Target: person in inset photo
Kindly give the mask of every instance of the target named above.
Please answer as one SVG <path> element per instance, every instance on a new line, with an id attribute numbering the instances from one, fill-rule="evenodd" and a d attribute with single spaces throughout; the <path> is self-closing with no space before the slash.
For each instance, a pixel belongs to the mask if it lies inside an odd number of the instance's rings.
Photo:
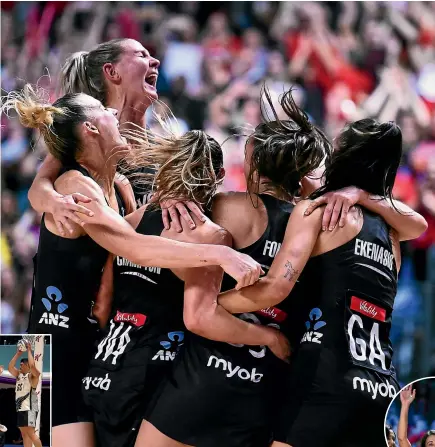
<path id="1" fill-rule="evenodd" d="M 396 440 L 396 435 L 393 429 L 390 425 L 387 424 L 385 427 L 385 434 L 387 441 L 387 443 L 388 447 L 397 447 Z"/>
<path id="2" fill-rule="evenodd" d="M 6 435 L 7 427 L 1 424 L 0 425 L 0 447 L 4 447 L 5 443 L 5 439 Z"/>
<path id="3" fill-rule="evenodd" d="M 4 447 L 5 443 L 5 434 L 8 428 L 0 423 L 0 447 Z M 4 366 L 2 365 L 0 365 L 0 376 L 1 376 L 4 370 Z"/>
<path id="4" fill-rule="evenodd" d="M 5 445 L 6 433 L 8 429 L 2 424 L 0 422 L 0 447 L 2 447 Z M 5 369 L 5 368 L 3 365 L 0 365 L 0 377 Z"/>
<path id="5" fill-rule="evenodd" d="M 36 390 L 41 373 L 36 367 L 30 343 L 25 342 L 28 358 L 21 358 L 19 370 L 16 367 L 16 362 L 23 353 L 19 348 L 9 363 L 8 370 L 12 376 L 16 378 L 15 398 L 17 415 L 17 424 L 23 438 L 24 447 L 42 447 L 42 443 L 35 431 L 38 413 L 38 399 Z"/>
<path id="6" fill-rule="evenodd" d="M 431 386 L 435 385 L 435 381 L 426 380 L 414 383 L 407 386 L 400 392 L 400 413 L 397 429 L 397 444 L 396 441 L 396 435 L 391 425 L 386 425 L 385 430 L 388 447 L 435 447 L 435 430 L 432 429 L 428 430 L 429 424 L 429 420 L 435 411 L 430 401 L 430 396 Z M 388 418 L 396 409 L 390 408 Z M 434 426 L 434 420 L 431 425 Z M 396 397 L 397 403 L 399 399 Z M 424 431 L 421 427 L 425 427 Z"/>

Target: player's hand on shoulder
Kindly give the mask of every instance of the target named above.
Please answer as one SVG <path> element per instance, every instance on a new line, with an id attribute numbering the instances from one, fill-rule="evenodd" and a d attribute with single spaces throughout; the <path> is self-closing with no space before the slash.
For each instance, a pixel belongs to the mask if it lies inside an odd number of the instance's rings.
<path id="1" fill-rule="evenodd" d="M 80 193 L 73 193 L 64 195 L 58 194 L 53 199 L 50 209 L 50 213 L 53 217 L 53 220 L 60 235 L 63 236 L 74 234 L 74 229 L 72 222 L 81 225 L 81 219 L 75 213 L 77 212 L 85 214 L 91 217 L 93 216 L 93 212 L 87 208 L 78 203 L 87 203 L 92 202 L 90 198 Z"/>
<path id="2" fill-rule="evenodd" d="M 77 228 L 76 224 L 80 226 L 84 224 L 80 214 L 90 217 L 94 217 L 94 213 L 89 207 L 89 205 L 96 201 L 104 201 L 104 196 L 100 187 L 94 180 L 77 171 L 72 170 L 65 173 L 58 178 L 55 182 L 55 189 L 58 197 L 54 204 L 51 214 L 57 229 L 61 236 L 65 237 L 73 235 L 77 232 Z M 83 205 L 81 204 L 88 204 L 88 206 Z"/>
<path id="3" fill-rule="evenodd" d="M 182 232 L 182 227 L 180 217 L 188 224 L 191 229 L 194 229 L 196 226 L 190 214 L 191 211 L 200 221 L 205 222 L 206 217 L 201 206 L 192 201 L 188 201 L 184 202 L 175 200 L 166 200 L 160 202 L 162 213 L 162 219 L 166 230 L 169 230 L 172 225 L 177 232 Z"/>
<path id="4" fill-rule="evenodd" d="M 305 215 L 310 215 L 313 211 L 319 207 L 326 205 L 323 209 L 322 228 L 323 231 L 333 231 L 337 224 L 341 227 L 345 225 L 347 215 L 351 207 L 358 203 L 367 192 L 353 186 L 341 189 L 337 191 L 329 192 L 311 201 L 310 202 L 305 211 Z"/>

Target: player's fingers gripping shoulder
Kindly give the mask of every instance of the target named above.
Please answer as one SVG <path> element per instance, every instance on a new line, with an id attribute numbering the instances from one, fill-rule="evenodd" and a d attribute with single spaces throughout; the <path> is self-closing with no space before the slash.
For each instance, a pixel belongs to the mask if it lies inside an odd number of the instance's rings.
<path id="1" fill-rule="evenodd" d="M 291 218 L 295 218 L 300 219 L 304 222 L 314 222 L 319 221 L 320 223 L 326 208 L 326 202 L 315 208 L 308 216 L 305 212 L 309 206 L 311 202 L 310 200 L 300 200 L 296 205 L 292 211 Z"/>
<path id="2" fill-rule="evenodd" d="M 105 202 L 102 190 L 98 184 L 92 179 L 76 171 L 68 171 L 56 180 L 55 185 L 56 190 L 61 194 L 67 195 L 68 194 L 80 193 L 88 197 L 95 202 L 104 204 Z"/>

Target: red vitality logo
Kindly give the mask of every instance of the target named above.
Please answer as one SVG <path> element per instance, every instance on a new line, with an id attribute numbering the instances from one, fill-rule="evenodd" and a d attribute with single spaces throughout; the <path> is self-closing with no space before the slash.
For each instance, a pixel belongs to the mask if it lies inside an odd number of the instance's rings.
<path id="1" fill-rule="evenodd" d="M 282 322 L 286 320 L 288 316 L 286 312 L 277 308 L 273 307 L 267 307 L 269 308 L 261 309 L 255 313 L 260 314 L 265 317 L 271 319 L 278 322 Z"/>
<path id="2" fill-rule="evenodd" d="M 367 301 L 354 296 L 352 296 L 351 301 L 351 309 L 364 315 L 370 318 L 383 322 L 385 322 L 386 318 L 386 310 L 378 306 Z"/>
<path id="3" fill-rule="evenodd" d="M 145 315 L 138 313 L 123 313 L 119 311 L 117 311 L 117 313 L 113 320 L 116 322 L 124 322 L 129 323 L 137 327 L 140 327 L 144 325 L 147 317 Z"/>

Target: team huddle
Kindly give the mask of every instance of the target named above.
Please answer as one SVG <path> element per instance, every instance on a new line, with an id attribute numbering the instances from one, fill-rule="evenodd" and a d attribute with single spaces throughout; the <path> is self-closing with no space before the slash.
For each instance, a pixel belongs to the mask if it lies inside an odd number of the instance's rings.
<path id="1" fill-rule="evenodd" d="M 184 445 L 202 447 L 240 447 L 385 446 L 383 415 L 399 388 L 392 360 L 393 350 L 389 337 L 400 262 L 400 241 L 417 237 L 427 229 L 425 219 L 391 196 L 402 153 L 401 129 L 394 123 L 365 119 L 347 124 L 333 144 L 294 102 L 291 90 L 284 93 L 276 105 L 265 87 L 261 95 L 262 110 L 272 111 L 247 139 L 244 158 L 248 192 L 216 193 L 225 176 L 221 145 L 201 130 L 191 130 L 179 136 L 162 123 L 161 133 L 146 128 L 145 111 L 158 98 L 156 88 L 159 63 L 140 43 L 129 39 L 118 39 L 69 57 L 61 72 L 64 95 L 51 104 L 29 85 L 8 95 L 2 107 L 17 112 L 22 125 L 40 130 L 49 152 L 29 192 L 30 204 L 43 215 L 35 268 L 29 333 L 52 333 L 53 447 L 168 447 Z"/>

